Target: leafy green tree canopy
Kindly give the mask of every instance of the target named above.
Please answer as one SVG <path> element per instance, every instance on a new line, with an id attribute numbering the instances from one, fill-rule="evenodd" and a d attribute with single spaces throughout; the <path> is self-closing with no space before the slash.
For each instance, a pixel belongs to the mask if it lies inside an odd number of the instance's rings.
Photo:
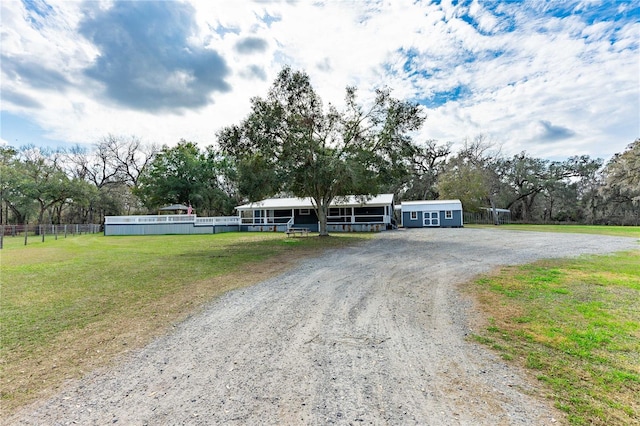
<path id="1" fill-rule="evenodd" d="M 228 214 L 232 211 L 230 197 L 223 186 L 227 181 L 222 177 L 229 168 L 225 159 L 211 148 L 203 153 L 195 143 L 182 140 L 175 146 L 171 147 L 164 146 L 142 173 L 138 180 L 138 186 L 134 189 L 134 193 L 139 196 L 147 208 L 154 209 L 172 203 L 190 204 L 200 212 L 211 214 Z"/>
<path id="2" fill-rule="evenodd" d="M 626 197 L 636 203 L 640 203 L 640 139 L 636 139 L 633 143 L 631 143 L 623 153 L 616 154 L 608 163 L 605 169 L 606 180 L 606 184 L 608 188 L 615 191 L 619 194 Z"/>
<path id="3" fill-rule="evenodd" d="M 135 192 L 149 209 L 160 207 L 167 204 L 177 203 L 190 204 L 201 191 L 203 184 L 202 178 L 203 170 L 203 159 L 199 149 L 194 143 L 182 140 L 174 147 L 164 146 L 139 178 Z"/>
<path id="4" fill-rule="evenodd" d="M 418 104 L 398 100 L 391 97 L 389 90 L 377 90 L 375 99 L 366 108 L 358 103 L 355 88 L 346 88 L 346 108 L 341 112 L 331 105 L 325 109 L 320 98 L 313 88 L 308 74 L 285 67 L 280 72 L 266 98 L 255 97 L 251 100 L 252 109 L 248 117 L 239 124 L 222 129 L 218 134 L 218 141 L 223 152 L 236 159 L 239 191 L 252 201 L 284 192 L 300 197 L 309 197 L 313 200 L 320 225 L 320 235 L 327 235 L 327 214 L 329 205 L 337 197 L 353 194 L 371 195 L 377 193 L 384 183 L 408 173 L 415 147 L 410 134 L 420 128 L 426 118 Z"/>
<path id="5" fill-rule="evenodd" d="M 477 212 L 488 204 L 495 208 L 497 194 L 500 188 L 498 172 L 499 166 L 499 152 L 494 152 L 494 146 L 482 133 L 471 139 L 465 139 L 463 148 L 454 156 L 448 160 L 442 171 L 438 176 L 437 188 L 441 199 L 460 199 L 466 211 Z M 497 218 L 494 211 L 494 219 L 497 224 Z"/>

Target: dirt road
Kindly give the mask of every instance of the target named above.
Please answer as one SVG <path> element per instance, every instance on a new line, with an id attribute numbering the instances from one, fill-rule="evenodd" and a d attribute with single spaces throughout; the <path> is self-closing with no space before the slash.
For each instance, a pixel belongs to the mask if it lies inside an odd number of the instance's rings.
<path id="1" fill-rule="evenodd" d="M 530 262 L 539 258 L 606 252 L 638 248 L 636 239 L 465 228 L 409 230 L 382 233 L 364 245 L 330 252 L 304 262 L 287 273 L 250 288 L 230 293 L 212 303 L 205 311 L 176 326 L 174 331 L 124 360 L 115 368 L 94 373 L 70 385 L 56 397 L 28 408 L 9 421 L 13 424 L 94 424 L 153 425 L 172 424 L 321 424 L 522 425 L 562 423 L 562 417 L 543 399 L 536 397 L 522 374 L 467 338 L 474 314 L 473 305 L 459 293 L 458 285 L 498 265 Z"/>

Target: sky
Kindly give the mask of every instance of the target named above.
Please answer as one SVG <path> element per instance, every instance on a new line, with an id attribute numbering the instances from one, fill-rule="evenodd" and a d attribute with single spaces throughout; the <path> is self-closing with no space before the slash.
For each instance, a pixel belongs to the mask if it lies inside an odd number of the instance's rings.
<path id="1" fill-rule="evenodd" d="M 389 87 L 394 97 L 420 103 L 428 116 L 422 129 L 412 136 L 418 144 L 430 140 L 452 144 L 455 151 L 464 141 L 482 135 L 507 157 L 524 151 L 535 157 L 559 161 L 578 154 L 606 160 L 640 137 L 640 2 L 636 0 L 551 1 L 289 0 L 92 1 L 2 0 L 0 7 L 0 139 L 0 144 L 51 148 L 90 147 L 108 135 L 140 138 L 143 142 L 172 146 L 182 138 L 204 147 L 214 144 L 220 128 L 241 122 L 250 112 L 252 97 L 265 97 L 282 66 L 306 72 L 325 105 L 343 106 L 346 86 L 356 86 L 363 105 L 370 101 L 376 88 Z"/>

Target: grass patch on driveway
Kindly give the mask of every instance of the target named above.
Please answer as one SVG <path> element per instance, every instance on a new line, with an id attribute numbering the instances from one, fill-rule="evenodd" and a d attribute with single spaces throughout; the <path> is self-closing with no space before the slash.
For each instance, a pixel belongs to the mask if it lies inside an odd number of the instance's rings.
<path id="1" fill-rule="evenodd" d="M 531 370 L 548 391 L 556 406 L 567 413 L 568 419 L 572 424 L 623 425 L 640 423 L 640 305 L 640 250 L 603 256 L 587 256 L 574 259 L 540 261 L 531 265 L 503 267 L 493 274 L 480 277 L 471 288 L 489 320 L 489 326 L 475 338 L 500 352 L 503 358 L 520 364 Z"/>
<path id="2" fill-rule="evenodd" d="M 105 237 L 101 235 L 87 235 L 35 243 L 24 246 L 22 238 L 4 238 L 4 247 L 0 252 L 0 334 L 0 402 L 4 414 L 54 391 L 65 379 L 78 377 L 94 368 L 106 365 L 118 355 L 131 349 L 140 347 L 214 298 L 229 290 L 253 284 L 283 272 L 294 265 L 300 258 L 317 254 L 326 249 L 342 247 L 370 238 L 370 234 L 342 234 L 326 238 L 287 238 L 281 233 L 249 233 L 244 232 L 212 235 L 188 235 Z"/>

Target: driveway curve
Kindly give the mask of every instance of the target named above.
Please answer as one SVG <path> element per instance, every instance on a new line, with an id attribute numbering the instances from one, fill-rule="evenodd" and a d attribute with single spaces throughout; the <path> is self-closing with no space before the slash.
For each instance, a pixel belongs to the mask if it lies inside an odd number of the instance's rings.
<path id="1" fill-rule="evenodd" d="M 151 344 L 129 356 L 115 367 L 101 370 L 68 384 L 57 396 L 24 409 L 7 422 L 20 425 L 109 424 L 140 425 L 301 424 L 540 425 L 561 422 L 562 418 L 546 400 L 539 399 L 523 374 L 468 338 L 474 305 L 460 294 L 458 285 L 499 265 L 527 263 L 538 259 L 637 249 L 637 239 L 575 234 L 559 234 L 464 228 L 403 230 L 382 233 L 363 245 L 327 252 L 319 257 L 305 260 L 289 272 L 249 288 L 228 293 Z"/>

